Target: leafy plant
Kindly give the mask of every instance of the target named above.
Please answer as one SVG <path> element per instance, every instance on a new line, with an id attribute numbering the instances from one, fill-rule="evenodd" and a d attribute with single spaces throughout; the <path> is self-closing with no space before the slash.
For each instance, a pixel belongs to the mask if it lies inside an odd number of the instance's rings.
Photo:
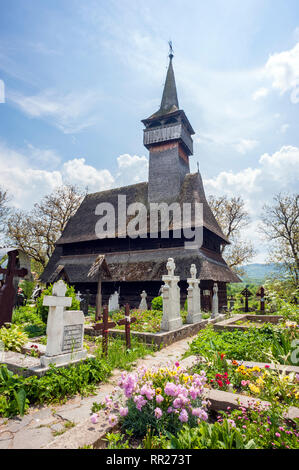
<path id="1" fill-rule="evenodd" d="M 21 329 L 18 325 L 10 324 L 7 328 L 5 327 L 0 328 L 0 340 L 4 345 L 4 349 L 14 351 L 20 352 L 22 348 L 28 341 L 28 337 Z"/>
<path id="2" fill-rule="evenodd" d="M 0 415 L 6 417 L 13 416 L 19 414 L 23 416 L 29 405 L 29 401 L 26 397 L 26 393 L 22 383 L 18 376 L 13 374 L 13 372 L 9 371 L 6 366 L 0 364 Z"/>
<path id="3" fill-rule="evenodd" d="M 152 310 L 158 310 L 162 311 L 163 309 L 163 300 L 162 296 L 158 296 L 154 298 L 153 299 L 151 304 L 152 306 Z"/>

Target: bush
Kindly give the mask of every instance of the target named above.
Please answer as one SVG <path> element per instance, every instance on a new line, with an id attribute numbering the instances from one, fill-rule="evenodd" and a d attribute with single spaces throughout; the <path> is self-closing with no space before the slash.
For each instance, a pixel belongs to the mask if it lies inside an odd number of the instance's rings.
<path id="1" fill-rule="evenodd" d="M 15 325 L 11 324 L 8 328 L 4 327 L 3 326 L 0 330 L 0 340 L 4 345 L 4 349 L 7 350 L 15 351 L 20 352 L 22 348 L 22 346 L 28 342 L 28 337 L 21 329 L 18 325 Z"/>
<path id="2" fill-rule="evenodd" d="M 52 293 L 53 286 L 51 283 L 50 286 L 42 292 L 41 296 L 37 299 L 37 312 L 40 317 L 41 317 L 43 322 L 47 324 L 47 320 L 49 307 L 43 306 L 43 302 L 44 296 L 48 296 L 53 294 Z M 72 297 L 72 302 L 71 307 L 69 307 L 65 310 L 79 310 L 80 308 L 80 301 L 76 299 L 76 297 L 75 290 L 73 286 L 69 286 L 67 285 L 66 297 L 67 296 Z"/>
<path id="3" fill-rule="evenodd" d="M 24 280 L 20 282 L 19 287 L 22 288 L 23 291 L 25 295 L 26 299 L 30 299 L 32 295 L 34 289 L 35 283 L 30 281 Z"/>
<path id="4" fill-rule="evenodd" d="M 163 309 L 163 300 L 162 296 L 158 296 L 154 298 L 153 299 L 151 305 L 153 310 L 158 310 L 162 311 Z"/>
<path id="5" fill-rule="evenodd" d="M 42 320 L 41 316 L 35 312 L 35 308 L 31 308 L 27 306 L 25 307 L 20 307 L 14 310 L 12 318 L 12 323 L 20 326 L 23 330 L 28 336 L 30 338 L 43 335 L 46 333 L 46 324 Z"/>
<path id="6" fill-rule="evenodd" d="M 115 388 L 111 395 L 105 398 L 107 411 L 109 415 L 109 423 L 113 424 L 120 420 L 122 427 L 137 437 L 145 437 L 149 426 L 156 435 L 162 432 L 177 432 L 186 422 L 192 427 L 197 425 L 198 418 L 206 420 L 208 416 L 203 401 L 203 386 L 206 381 L 205 373 L 190 375 L 177 364 L 172 367 L 146 369 L 145 367 L 139 369 L 137 373 L 129 374 L 123 373 L 119 382 L 119 387 Z M 92 422 L 96 422 L 97 414 L 92 415 Z M 119 417 L 114 414 L 118 409 Z"/>

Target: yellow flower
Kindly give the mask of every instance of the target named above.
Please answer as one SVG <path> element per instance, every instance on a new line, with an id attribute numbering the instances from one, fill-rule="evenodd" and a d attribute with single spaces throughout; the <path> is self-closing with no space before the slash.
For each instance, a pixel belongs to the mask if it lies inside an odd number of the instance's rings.
<path id="1" fill-rule="evenodd" d="M 156 394 L 161 394 L 162 393 L 162 389 L 161 388 L 157 388 L 156 390 Z"/>
<path id="2" fill-rule="evenodd" d="M 259 394 L 260 392 L 260 388 L 255 385 L 250 383 L 249 386 L 250 390 L 254 393 Z"/>

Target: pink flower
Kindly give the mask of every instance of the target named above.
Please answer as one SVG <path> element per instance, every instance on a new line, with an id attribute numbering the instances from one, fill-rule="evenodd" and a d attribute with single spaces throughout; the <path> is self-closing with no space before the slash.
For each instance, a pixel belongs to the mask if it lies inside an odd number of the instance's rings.
<path id="1" fill-rule="evenodd" d="M 112 413 L 109 417 L 109 424 L 112 425 L 113 425 L 117 424 L 118 420 L 117 416 L 113 414 Z"/>
<path id="2" fill-rule="evenodd" d="M 96 424 L 98 422 L 98 418 L 99 418 L 97 413 L 93 413 L 95 414 L 92 414 L 91 419 L 90 417 L 92 424 Z"/>
<path id="3" fill-rule="evenodd" d="M 123 408 L 122 406 L 119 411 L 120 415 L 120 416 L 124 417 L 127 416 L 128 412 L 128 407 Z"/>
<path id="4" fill-rule="evenodd" d="M 265 365 L 265 368 L 270 368 L 270 365 Z"/>
<path id="5" fill-rule="evenodd" d="M 154 412 L 155 413 L 155 417 L 158 419 L 161 418 L 162 414 L 163 414 L 162 410 L 158 407 L 157 407 Z"/>
<path id="6" fill-rule="evenodd" d="M 173 408 L 172 407 L 168 407 L 167 412 L 169 414 L 173 412 Z"/>
<path id="7" fill-rule="evenodd" d="M 275 435 L 276 437 L 280 437 L 281 436 L 280 433 L 276 432 Z"/>
<path id="8" fill-rule="evenodd" d="M 169 382 L 165 385 L 164 390 L 165 394 L 171 396 L 177 396 L 178 392 L 177 390 L 177 386 L 173 383 Z"/>
<path id="9" fill-rule="evenodd" d="M 180 364 L 179 362 L 175 362 L 175 366 L 178 368 Z"/>
<path id="10" fill-rule="evenodd" d="M 188 414 L 186 410 L 184 408 L 179 415 L 179 420 L 183 423 L 187 422 L 188 420 Z"/>
<path id="11" fill-rule="evenodd" d="M 164 401 L 164 400 L 163 396 L 159 394 L 159 395 L 156 396 L 156 402 L 160 404 L 160 403 Z"/>
<path id="12" fill-rule="evenodd" d="M 194 416 L 200 417 L 201 415 L 201 411 L 203 411 L 199 408 L 193 408 L 192 413 L 193 417 Z"/>

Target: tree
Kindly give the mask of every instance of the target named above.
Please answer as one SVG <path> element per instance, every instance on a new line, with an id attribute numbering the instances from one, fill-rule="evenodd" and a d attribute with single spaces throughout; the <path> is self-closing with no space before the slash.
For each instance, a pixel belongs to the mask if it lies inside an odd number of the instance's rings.
<path id="1" fill-rule="evenodd" d="M 297 288 L 299 283 L 299 194 L 287 194 L 283 195 L 280 193 L 274 197 L 272 205 L 263 205 L 262 223 L 260 226 L 260 230 L 271 244 L 271 251 L 269 255 L 269 261 L 283 264 L 293 283 Z"/>
<path id="2" fill-rule="evenodd" d="M 14 210 L 8 220 L 7 236 L 17 246 L 30 256 L 29 257 L 44 268 L 53 252 L 55 247 L 55 243 L 61 235 L 70 217 L 74 215 L 82 201 L 84 193 L 75 186 L 71 185 L 57 187 L 51 194 L 45 196 L 40 202 L 34 205 L 34 209 L 28 212 L 20 210 Z"/>
<path id="3" fill-rule="evenodd" d="M 238 267 L 238 273 L 242 274 L 239 266 L 250 261 L 256 252 L 250 242 L 241 239 L 241 232 L 250 222 L 249 215 L 245 208 L 245 204 L 241 197 L 235 197 L 229 198 L 225 196 L 218 197 L 210 196 L 208 202 L 225 236 L 231 241 L 231 245 L 221 245 L 221 254 L 223 254 L 228 265 L 232 268 Z"/>
<path id="4" fill-rule="evenodd" d="M 0 187 L 0 222 L 1 232 L 5 223 L 5 222 L 10 210 L 8 206 L 7 205 L 9 201 L 9 199 L 8 192 Z"/>

